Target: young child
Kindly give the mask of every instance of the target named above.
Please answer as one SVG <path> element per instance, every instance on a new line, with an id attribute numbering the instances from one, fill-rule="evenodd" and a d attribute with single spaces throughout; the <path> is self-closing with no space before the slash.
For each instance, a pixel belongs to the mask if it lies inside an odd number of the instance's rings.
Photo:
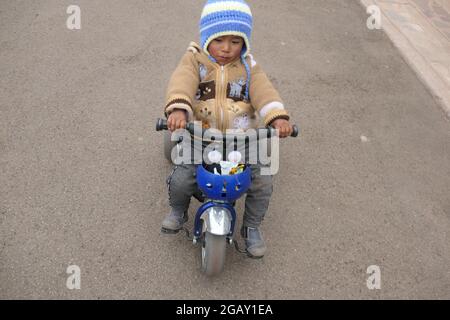
<path id="1" fill-rule="evenodd" d="M 203 10 L 200 23 L 201 46 L 192 42 L 171 78 L 168 88 L 165 113 L 168 118 L 168 126 L 171 131 L 184 128 L 188 121 L 201 121 L 204 128 L 216 128 L 223 131 L 230 129 L 240 129 L 258 128 L 257 112 L 266 125 L 270 125 L 279 131 L 279 137 L 284 138 L 292 135 L 292 127 L 289 122 L 289 116 L 285 109 L 278 93 L 268 79 L 266 75 L 250 54 L 250 43 L 253 21 L 251 10 L 244 0 L 223 1 L 219 0 L 208 0 Z M 245 210 L 241 234 L 245 241 L 247 253 L 254 258 L 260 258 L 264 256 L 266 248 L 260 229 L 261 224 L 268 209 L 273 188 L 272 183 L 272 176 L 261 175 L 258 166 L 252 166 L 252 187 L 248 190 L 245 202 Z M 191 197 L 199 192 L 195 180 L 195 165 L 180 165 L 175 167 L 168 180 L 171 213 L 163 220 L 162 227 L 163 232 L 177 233 L 188 219 L 187 213 Z"/>

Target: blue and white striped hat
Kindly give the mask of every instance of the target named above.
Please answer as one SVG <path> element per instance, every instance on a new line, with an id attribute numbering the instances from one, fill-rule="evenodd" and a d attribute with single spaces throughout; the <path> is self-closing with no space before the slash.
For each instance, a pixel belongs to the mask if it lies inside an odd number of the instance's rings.
<path id="1" fill-rule="evenodd" d="M 245 45 L 242 52 L 242 57 L 244 58 L 250 53 L 250 42 L 253 24 L 252 12 L 248 4 L 243 0 L 208 0 L 203 10 L 200 23 L 200 29 L 201 45 L 204 51 L 209 54 L 208 47 L 212 40 L 221 36 L 232 35 L 240 36 L 244 39 Z"/>

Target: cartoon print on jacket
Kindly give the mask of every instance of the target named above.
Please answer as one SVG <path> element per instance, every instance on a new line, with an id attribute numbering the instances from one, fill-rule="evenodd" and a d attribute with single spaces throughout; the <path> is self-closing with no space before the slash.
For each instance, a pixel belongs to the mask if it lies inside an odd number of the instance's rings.
<path id="1" fill-rule="evenodd" d="M 199 64 L 199 69 L 200 79 L 202 83 L 206 77 L 208 72 L 207 68 L 203 64 Z"/>
<path id="2" fill-rule="evenodd" d="M 230 82 L 230 91 L 228 96 L 231 98 L 238 99 L 242 99 L 244 85 L 246 84 L 246 80 L 244 78 L 240 78 L 236 81 L 232 82 Z"/>
<path id="3" fill-rule="evenodd" d="M 238 114 L 240 111 L 240 110 L 239 106 L 233 103 L 234 104 L 232 104 L 228 106 L 228 110 L 234 113 L 234 114 Z"/>
<path id="4" fill-rule="evenodd" d="M 196 96 L 196 100 L 206 101 L 210 99 L 214 99 L 216 94 L 215 87 L 215 81 L 210 81 L 208 82 L 203 82 L 199 84 L 199 88 L 198 88 Z"/>
<path id="5" fill-rule="evenodd" d="M 235 118 L 233 122 L 233 125 L 234 129 L 238 129 L 247 130 L 250 126 L 250 122 L 249 117 L 247 113 Z"/>
<path id="6" fill-rule="evenodd" d="M 202 125 L 203 129 L 210 129 L 211 127 L 212 111 L 209 110 L 209 106 L 207 105 L 206 105 L 202 107 L 199 112 L 199 117 L 202 122 Z"/>

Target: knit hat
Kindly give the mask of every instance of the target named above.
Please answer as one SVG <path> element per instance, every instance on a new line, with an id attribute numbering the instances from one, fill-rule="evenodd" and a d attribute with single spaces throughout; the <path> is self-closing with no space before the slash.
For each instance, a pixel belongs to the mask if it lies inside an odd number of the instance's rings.
<path id="1" fill-rule="evenodd" d="M 247 3 L 243 0 L 208 0 L 203 10 L 200 23 L 200 27 L 201 45 L 204 51 L 208 53 L 208 47 L 212 40 L 221 36 L 230 35 L 234 35 L 242 37 L 245 43 L 245 47 L 243 50 L 243 55 L 245 58 L 250 51 L 250 43 L 253 21 L 251 10 Z"/>
<path id="2" fill-rule="evenodd" d="M 253 24 L 252 12 L 248 4 L 243 0 L 208 0 L 203 10 L 200 22 L 200 35 L 202 48 L 208 55 L 212 61 L 216 62 L 208 51 L 209 44 L 215 39 L 222 36 L 232 35 L 242 37 L 245 44 L 241 54 L 241 58 L 247 71 L 247 83 L 246 98 L 248 101 L 248 95 L 250 76 L 250 69 L 244 58 L 250 53 L 250 42 Z"/>

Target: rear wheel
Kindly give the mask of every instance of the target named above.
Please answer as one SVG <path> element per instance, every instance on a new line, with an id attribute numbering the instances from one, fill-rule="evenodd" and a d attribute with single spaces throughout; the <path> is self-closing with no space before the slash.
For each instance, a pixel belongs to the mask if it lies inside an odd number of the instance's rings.
<path id="1" fill-rule="evenodd" d="M 226 248 L 227 240 L 226 236 L 222 236 L 214 235 L 208 232 L 204 232 L 204 238 L 202 248 L 202 271 L 208 276 L 215 276 L 219 274 L 223 271 L 225 262 Z"/>

